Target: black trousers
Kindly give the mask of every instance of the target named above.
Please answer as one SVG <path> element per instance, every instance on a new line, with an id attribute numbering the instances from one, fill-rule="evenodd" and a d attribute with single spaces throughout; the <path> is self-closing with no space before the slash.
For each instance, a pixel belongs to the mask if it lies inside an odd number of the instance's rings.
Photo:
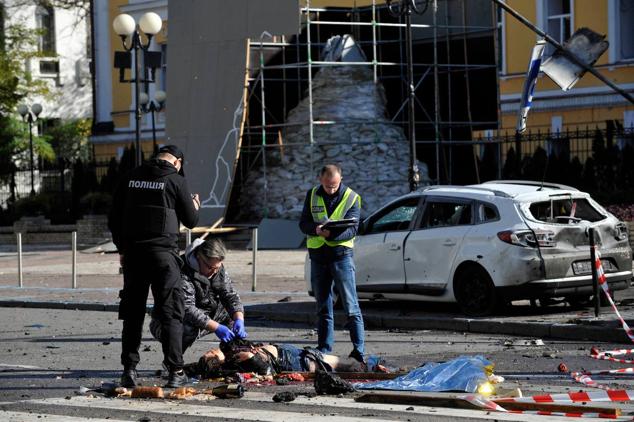
<path id="1" fill-rule="evenodd" d="M 153 315 L 160 323 L 163 334 L 161 340 L 165 365 L 174 371 L 183 368 L 182 345 L 184 306 L 183 294 L 181 284 L 181 266 L 182 262 L 175 252 L 163 251 L 133 251 L 125 253 L 123 265 L 124 279 L 124 288 L 120 292 L 119 319 L 123 320 L 121 362 L 126 369 L 136 367 L 140 360 L 139 351 L 141 340 L 149 290 L 151 288 L 154 301 Z"/>
<path id="2" fill-rule="evenodd" d="M 184 321 L 183 327 L 182 350 L 184 354 L 188 348 L 191 347 L 196 340 L 204 336 L 211 334 L 211 332 L 206 329 L 201 329 Z M 232 327 L 233 321 L 226 309 L 220 305 L 216 308 L 214 315 L 208 314 L 213 320 L 228 327 Z M 150 331 L 154 338 L 161 342 L 164 339 L 162 329 L 162 325 L 159 320 L 152 318 L 150 325 Z"/>

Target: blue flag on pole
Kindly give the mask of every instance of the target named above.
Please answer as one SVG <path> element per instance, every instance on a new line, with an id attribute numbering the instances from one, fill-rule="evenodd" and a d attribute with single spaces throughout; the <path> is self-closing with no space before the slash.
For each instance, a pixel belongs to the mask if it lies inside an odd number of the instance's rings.
<path id="1" fill-rule="evenodd" d="M 531 106 L 535 87 L 540 70 L 543 55 L 546 44 L 546 41 L 542 39 L 538 41 L 532 51 L 531 58 L 528 69 L 527 76 L 524 82 L 522 95 L 516 130 L 519 133 L 523 133 L 526 129 L 526 123 L 529 110 Z"/>

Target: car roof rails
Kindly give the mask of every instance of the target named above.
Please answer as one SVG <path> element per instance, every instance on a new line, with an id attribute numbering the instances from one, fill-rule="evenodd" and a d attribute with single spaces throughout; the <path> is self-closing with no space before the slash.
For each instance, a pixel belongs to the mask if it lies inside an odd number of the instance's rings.
<path id="1" fill-rule="evenodd" d="M 498 190 L 488 188 L 484 187 L 469 185 L 465 186 L 457 185 L 431 185 L 433 186 L 428 186 L 422 189 L 422 192 L 433 190 L 444 189 L 446 188 L 451 189 L 464 189 L 474 191 L 478 191 L 484 193 L 492 194 L 499 197 L 508 198 L 512 198 L 512 196 L 505 192 Z"/>
<path id="2" fill-rule="evenodd" d="M 579 191 L 576 188 L 566 185 L 561 184 L 535 181 L 525 180 L 493 180 L 482 183 L 483 185 L 488 184 L 508 184 L 512 185 L 533 186 L 541 188 L 559 189 L 564 190 Z"/>

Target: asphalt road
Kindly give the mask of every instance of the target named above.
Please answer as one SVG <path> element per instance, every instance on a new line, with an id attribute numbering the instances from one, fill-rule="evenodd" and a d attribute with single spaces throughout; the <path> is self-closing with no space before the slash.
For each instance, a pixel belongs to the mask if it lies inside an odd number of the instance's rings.
<path id="1" fill-rule="evenodd" d="M 444 420 L 490 418 L 501 420 L 533 420 L 536 416 L 489 415 L 480 411 L 436 409 L 417 406 L 412 410 L 406 410 L 407 406 L 390 405 L 386 407 L 361 405 L 347 398 L 328 397 L 312 399 L 303 398 L 290 404 L 278 404 L 271 401 L 272 394 L 290 388 L 299 391 L 312 391 L 312 384 L 301 384 L 291 387 L 249 385 L 247 396 L 241 400 L 218 400 L 202 403 L 165 402 L 78 397 L 76 393 L 80 386 L 91 387 L 119 379 L 120 325 L 115 313 L 61 310 L 1 308 L 0 318 L 3 322 L 0 334 L 0 420 L 28 421 L 33 420 L 86 420 L 138 420 L 146 416 L 153 420 L 180 421 L 199 420 L 203 416 L 219 419 L 270 420 L 334 420 Z M 566 392 L 587 389 L 566 376 L 555 373 L 557 366 L 562 360 L 572 369 L 603 369 L 620 367 L 608 362 L 590 359 L 589 350 L 595 343 L 585 342 L 544 340 L 544 345 L 535 345 L 528 338 L 435 331 L 371 331 L 367 331 L 367 348 L 369 352 L 383 357 L 390 366 L 411 368 L 428 361 L 443 361 L 464 354 L 482 354 L 495 364 L 495 371 L 507 379 L 500 388 L 511 389 L 518 387 L 527 395 L 546 392 Z M 249 326 L 249 337 L 256 341 L 313 345 L 316 341 L 315 333 L 309 326 L 256 323 L 260 326 Z M 154 374 L 161 366 L 160 344 L 150 338 L 148 329 L 142 345 L 142 361 L 139 367 L 144 385 L 159 385 L 164 382 Z M 217 345 L 213 336 L 197 342 L 185 355 L 186 362 L 195 361 L 206 350 Z M 334 353 L 345 356 L 351 350 L 346 331 L 338 330 Z M 613 388 L 631 388 L 632 382 L 606 380 Z M 598 344 L 599 349 L 617 349 L 622 347 L 615 344 Z M 620 406 L 626 411 L 634 411 L 634 407 Z M 195 387 L 205 387 L 208 383 L 202 382 Z"/>

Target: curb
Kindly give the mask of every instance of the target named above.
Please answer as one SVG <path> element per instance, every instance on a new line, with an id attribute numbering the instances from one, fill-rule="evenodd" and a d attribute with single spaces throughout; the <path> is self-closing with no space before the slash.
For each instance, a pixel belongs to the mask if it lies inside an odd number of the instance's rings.
<path id="1" fill-rule="evenodd" d="M 40 301 L 5 300 L 0 300 L 0 307 L 11 308 L 21 308 L 44 309 L 60 309 L 86 311 L 95 311 L 118 312 L 119 304 L 111 304 L 83 302 L 62 302 Z M 148 310 L 152 308 L 149 306 Z"/>
<path id="2" fill-rule="evenodd" d="M 631 344 L 622 328 L 596 325 L 561 323 L 550 323 L 503 321 L 483 319 L 428 317 L 411 317 L 385 316 L 369 313 L 364 316 L 364 321 L 367 328 L 376 329 L 391 329 L 396 328 L 418 330 L 429 330 L 467 332 L 485 334 L 502 334 L 518 336 L 575 340 L 584 340 L 604 342 Z M 118 304 L 112 304 L 81 302 L 63 302 L 12 300 L 0 300 L 0 307 L 13 308 L 59 309 L 89 311 L 118 312 Z M 314 310 L 300 312 L 294 311 L 281 312 L 273 309 L 262 309 L 263 305 L 247 305 L 245 309 L 250 317 L 269 321 L 303 323 L 313 327 L 315 323 Z M 346 321 L 343 313 L 335 311 L 335 324 L 341 326 Z M 153 307 L 148 306 L 148 312 Z"/>
<path id="3" fill-rule="evenodd" d="M 364 315 L 365 327 L 375 329 L 391 329 L 396 328 L 418 330 L 429 330 L 467 332 L 483 334 L 497 334 L 530 337 L 596 341 L 601 342 L 632 344 L 622 328 L 602 325 L 594 325 L 559 323 L 519 322 L 511 321 L 507 322 L 489 319 L 483 319 L 428 317 L 413 317 L 383 316 L 371 313 Z M 279 310 L 261 309 L 250 309 L 247 305 L 246 310 L 249 316 L 270 321 L 304 323 L 314 326 L 316 319 L 313 311 L 301 312 L 279 312 Z M 341 326 L 345 321 L 344 314 L 335 311 L 335 324 Z"/>

